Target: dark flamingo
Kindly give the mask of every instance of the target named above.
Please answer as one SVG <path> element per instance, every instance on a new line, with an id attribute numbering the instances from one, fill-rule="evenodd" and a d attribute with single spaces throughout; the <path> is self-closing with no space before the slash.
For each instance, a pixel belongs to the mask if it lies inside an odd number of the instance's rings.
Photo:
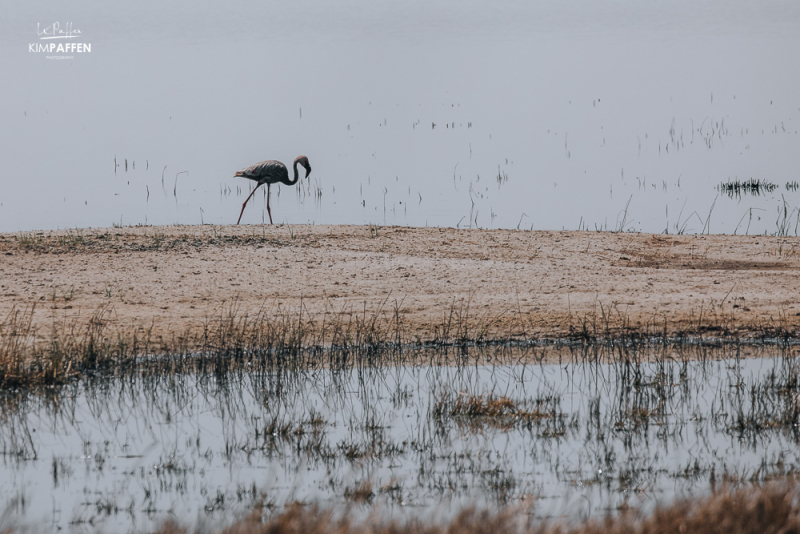
<path id="1" fill-rule="evenodd" d="M 237 225 L 239 224 L 246 205 L 259 186 L 266 183 L 268 187 L 267 198 L 267 209 L 270 220 L 270 224 L 273 224 L 269 202 L 271 184 L 276 183 L 282 183 L 290 186 L 296 184 L 299 178 L 298 171 L 298 164 L 302 165 L 306 171 L 306 179 L 312 171 L 307 156 L 298 156 L 293 163 L 294 176 L 293 180 L 289 180 L 288 171 L 285 165 L 279 161 L 273 160 L 264 161 L 253 165 L 235 173 L 234 177 L 244 177 L 256 181 L 257 185 L 243 203 Z"/>

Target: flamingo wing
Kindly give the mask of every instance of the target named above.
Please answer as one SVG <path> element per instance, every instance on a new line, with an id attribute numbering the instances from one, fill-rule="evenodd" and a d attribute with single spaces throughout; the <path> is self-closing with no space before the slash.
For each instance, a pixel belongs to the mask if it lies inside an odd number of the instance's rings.
<path id="1" fill-rule="evenodd" d="M 234 176 L 244 177 L 255 180 L 262 183 L 274 183 L 281 181 L 288 180 L 288 172 L 286 166 L 281 162 L 274 160 L 267 160 L 255 164 L 239 171 Z"/>

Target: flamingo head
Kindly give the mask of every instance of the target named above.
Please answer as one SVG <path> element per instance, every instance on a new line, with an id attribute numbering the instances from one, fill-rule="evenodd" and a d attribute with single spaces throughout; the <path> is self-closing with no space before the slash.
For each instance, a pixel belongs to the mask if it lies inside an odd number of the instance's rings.
<path id="1" fill-rule="evenodd" d="M 311 171 L 311 167 L 308 158 L 305 156 L 298 156 L 295 160 L 295 165 L 299 164 L 298 163 L 304 167 L 306 171 L 306 179 L 309 176 Z"/>

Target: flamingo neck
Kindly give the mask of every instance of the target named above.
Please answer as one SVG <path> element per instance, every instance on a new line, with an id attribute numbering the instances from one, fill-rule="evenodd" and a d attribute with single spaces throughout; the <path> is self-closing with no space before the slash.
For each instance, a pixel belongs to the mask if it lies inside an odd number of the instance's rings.
<path id="1" fill-rule="evenodd" d="M 294 177 L 288 185 L 292 185 L 296 184 L 299 178 L 298 170 L 297 165 L 298 165 L 298 161 L 294 161 L 293 165 Z"/>

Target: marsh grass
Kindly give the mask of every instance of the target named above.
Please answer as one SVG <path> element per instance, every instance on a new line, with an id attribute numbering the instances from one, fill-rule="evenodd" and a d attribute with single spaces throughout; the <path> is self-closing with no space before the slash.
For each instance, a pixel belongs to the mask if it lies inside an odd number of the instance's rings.
<path id="1" fill-rule="evenodd" d="M 729 429 L 731 434 L 754 443 L 766 432 L 781 432 L 791 437 L 796 441 L 800 441 L 800 369 L 796 360 L 792 359 L 785 362 L 780 372 L 772 371 L 764 381 L 748 384 L 741 382 L 733 384 L 736 394 L 733 404 L 733 419 Z M 737 394 L 740 389 L 746 390 L 747 395 Z"/>
<path id="2" fill-rule="evenodd" d="M 592 312 L 564 315 L 563 322 L 571 334 L 565 338 L 548 338 L 548 328 L 511 306 L 499 315 L 472 312 L 469 297 L 453 301 L 438 323 L 431 325 L 426 333 L 408 327 L 404 302 L 387 298 L 373 306 L 327 306 L 323 311 L 311 312 L 302 301 L 294 308 L 264 305 L 248 313 L 237 298 L 224 304 L 197 329 L 174 333 L 168 338 L 153 339 L 152 327 L 127 328 L 114 322 L 111 301 L 90 314 L 74 313 L 57 317 L 53 312 L 50 328 L 35 328 L 37 307 L 13 308 L 0 322 L 0 387 L 56 385 L 83 375 L 104 370 L 116 373 L 153 372 L 208 372 L 223 374 L 237 369 L 252 370 L 334 368 L 368 365 L 405 364 L 417 349 L 444 349 L 431 354 L 431 364 L 457 363 L 465 348 L 484 345 L 535 346 L 565 345 L 603 348 L 603 361 L 616 361 L 629 366 L 684 345 L 717 346 L 746 342 L 791 344 L 796 335 L 785 313 L 761 325 L 756 338 L 742 338 L 737 330 L 735 314 L 714 300 L 691 313 L 689 323 L 670 324 L 665 316 L 654 315 L 648 322 L 633 324 L 623 309 L 598 303 Z M 69 301 L 70 293 L 53 297 Z"/>
<path id="3" fill-rule="evenodd" d="M 106 331 L 107 317 L 110 312 L 108 307 L 100 308 L 85 321 L 54 321 L 49 335 L 45 341 L 37 341 L 37 334 L 32 325 L 35 305 L 21 310 L 14 307 L 0 324 L 0 387 L 17 387 L 29 385 L 56 385 L 77 377 L 87 371 L 125 363 L 132 351 L 138 350 L 137 346 L 130 347 L 126 341 Z"/>
<path id="4" fill-rule="evenodd" d="M 562 320 L 571 334 L 567 338 L 589 344 L 604 343 L 617 343 L 623 346 L 640 344 L 646 341 L 668 344 L 677 342 L 706 341 L 714 343 L 735 342 L 746 340 L 770 343 L 778 342 L 789 343 L 798 338 L 800 334 L 794 326 L 785 309 L 780 309 L 776 317 L 763 318 L 757 323 L 742 325 L 738 316 L 741 305 L 732 303 L 728 295 L 720 299 L 705 300 L 689 309 L 688 317 L 680 321 L 669 320 L 668 314 L 655 311 L 649 318 L 633 321 L 625 309 L 615 302 L 606 305 L 598 300 L 590 311 L 570 313 Z"/>

